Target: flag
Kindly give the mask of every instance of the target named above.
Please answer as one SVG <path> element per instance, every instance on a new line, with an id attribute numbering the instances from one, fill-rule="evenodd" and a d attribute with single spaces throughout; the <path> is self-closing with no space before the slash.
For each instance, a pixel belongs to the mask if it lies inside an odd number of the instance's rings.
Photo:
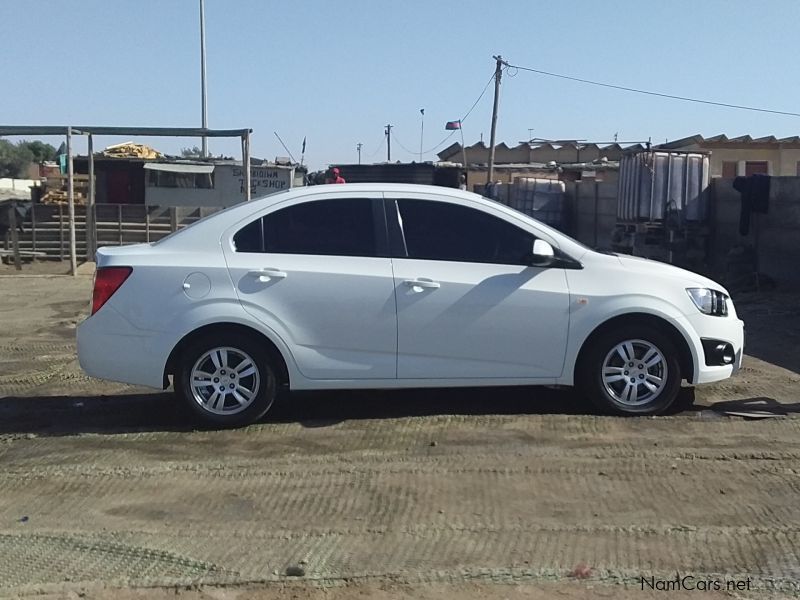
<path id="1" fill-rule="evenodd" d="M 462 121 L 459 120 L 455 121 L 450 121 L 446 123 L 445 129 L 448 130 L 456 130 L 461 129 L 461 122 Z"/>
<path id="2" fill-rule="evenodd" d="M 304 139 L 302 145 L 302 150 L 301 154 L 304 154 L 306 149 L 306 138 L 304 135 Z"/>
<path id="3" fill-rule="evenodd" d="M 421 115 L 425 116 L 424 115 L 424 110 L 426 109 L 422 108 L 420 110 Z"/>

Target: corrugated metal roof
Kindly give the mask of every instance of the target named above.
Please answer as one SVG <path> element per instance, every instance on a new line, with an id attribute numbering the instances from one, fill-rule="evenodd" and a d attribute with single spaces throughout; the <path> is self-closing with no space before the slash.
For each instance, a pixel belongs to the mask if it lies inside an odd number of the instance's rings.
<path id="1" fill-rule="evenodd" d="M 144 165 L 144 169 L 149 170 L 177 173 L 185 173 L 208 174 L 212 173 L 214 170 L 214 165 L 175 163 L 148 163 Z"/>

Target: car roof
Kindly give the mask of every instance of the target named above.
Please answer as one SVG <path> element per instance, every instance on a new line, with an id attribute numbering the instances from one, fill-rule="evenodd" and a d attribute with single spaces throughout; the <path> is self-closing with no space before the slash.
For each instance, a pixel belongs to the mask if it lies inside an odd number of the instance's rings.
<path id="1" fill-rule="evenodd" d="M 278 194 L 271 194 L 254 198 L 250 201 L 260 201 L 270 199 L 279 199 L 283 201 L 296 195 L 302 195 L 320 193 L 343 192 L 407 192 L 426 193 L 459 197 L 467 199 L 486 199 L 478 194 L 454 188 L 432 185 L 404 183 L 393 183 L 371 182 L 364 183 L 328 184 L 297 187 Z"/>

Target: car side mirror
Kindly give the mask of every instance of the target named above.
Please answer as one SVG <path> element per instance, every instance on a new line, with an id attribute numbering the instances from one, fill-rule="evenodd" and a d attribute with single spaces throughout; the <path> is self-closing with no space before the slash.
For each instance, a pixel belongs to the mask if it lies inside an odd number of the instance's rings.
<path id="1" fill-rule="evenodd" d="M 534 242 L 530 259 L 531 266 L 545 267 L 551 265 L 555 260 L 555 253 L 551 244 L 541 239 L 534 240 Z"/>

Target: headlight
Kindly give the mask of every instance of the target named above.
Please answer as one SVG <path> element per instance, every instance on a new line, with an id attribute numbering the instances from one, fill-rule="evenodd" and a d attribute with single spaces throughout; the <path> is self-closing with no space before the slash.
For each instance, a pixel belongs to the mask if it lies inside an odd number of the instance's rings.
<path id="1" fill-rule="evenodd" d="M 725 294 L 719 291 L 706 288 L 687 288 L 687 292 L 698 309 L 705 314 L 717 316 L 725 316 L 729 313 L 727 304 L 728 298 Z"/>

